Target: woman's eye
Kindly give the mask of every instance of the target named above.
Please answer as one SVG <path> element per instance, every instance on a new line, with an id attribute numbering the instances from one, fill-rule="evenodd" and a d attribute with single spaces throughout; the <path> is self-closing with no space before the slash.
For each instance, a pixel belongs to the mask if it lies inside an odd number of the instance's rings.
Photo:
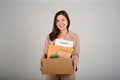
<path id="1" fill-rule="evenodd" d="M 56 20 L 56 22 L 59 22 L 59 20 Z"/>
<path id="2" fill-rule="evenodd" d="M 62 21 L 65 21 L 63 18 Z"/>

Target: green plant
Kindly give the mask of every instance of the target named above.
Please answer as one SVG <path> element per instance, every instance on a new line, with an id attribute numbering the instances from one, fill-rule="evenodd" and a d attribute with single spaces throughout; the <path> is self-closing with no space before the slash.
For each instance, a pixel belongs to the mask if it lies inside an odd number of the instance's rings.
<path id="1" fill-rule="evenodd" d="M 53 54 L 49 57 L 52 58 L 59 58 L 60 56 L 56 53 L 57 54 Z"/>

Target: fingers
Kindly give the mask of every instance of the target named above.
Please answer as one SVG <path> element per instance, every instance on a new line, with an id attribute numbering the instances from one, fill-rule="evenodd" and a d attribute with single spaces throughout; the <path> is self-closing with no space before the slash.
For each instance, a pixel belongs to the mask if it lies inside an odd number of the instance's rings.
<path id="1" fill-rule="evenodd" d="M 40 70 L 42 70 L 42 60 L 40 63 Z"/>

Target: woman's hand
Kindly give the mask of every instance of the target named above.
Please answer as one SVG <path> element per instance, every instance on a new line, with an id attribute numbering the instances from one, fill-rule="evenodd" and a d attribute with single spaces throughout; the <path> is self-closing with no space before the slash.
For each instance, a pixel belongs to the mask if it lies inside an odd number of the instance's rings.
<path id="1" fill-rule="evenodd" d="M 77 65 L 75 62 L 73 68 L 75 73 L 77 66 Z"/>
<path id="2" fill-rule="evenodd" d="M 42 70 L 42 60 L 40 63 L 40 70 Z"/>

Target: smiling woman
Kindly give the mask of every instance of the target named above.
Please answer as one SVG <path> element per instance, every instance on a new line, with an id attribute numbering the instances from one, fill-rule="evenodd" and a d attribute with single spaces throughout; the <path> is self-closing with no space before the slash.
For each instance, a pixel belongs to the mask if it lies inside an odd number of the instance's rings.
<path id="1" fill-rule="evenodd" d="M 63 38 L 69 40 L 75 40 L 72 35 L 70 30 L 75 31 L 80 37 L 80 49 L 79 64 L 77 65 L 78 69 L 78 70 L 75 76 L 76 76 L 76 80 L 120 80 L 120 4 L 120 0 L 0 0 L 0 80 L 45 80 L 44 75 L 40 75 L 41 71 L 39 71 L 39 65 L 40 61 L 39 60 L 43 53 L 42 52 L 43 45 L 48 45 L 43 43 L 46 36 L 47 34 L 48 36 L 46 42 L 50 44 L 54 44 L 54 40 L 52 41 L 50 40 L 48 32 L 49 33 L 50 33 L 52 28 L 52 20 L 54 16 L 54 15 L 57 11 L 62 9 L 66 10 L 69 14 L 70 20 L 70 24 L 67 35 Z M 56 38 L 51 35 L 51 39 Z M 48 51 L 46 47 L 44 51 Z M 60 14 L 63 14 L 62 11 L 60 11 Z M 58 52 L 64 53 L 63 51 L 64 50 Z M 70 55 L 65 55 L 64 56 L 68 57 Z M 57 32 L 55 29 L 55 33 Z M 54 64 L 52 67 L 54 68 Z M 63 55 L 62 53 L 61 56 L 63 56 Z M 60 38 L 60 33 L 59 36 Z"/>
<path id="2" fill-rule="evenodd" d="M 62 10 L 57 13 L 56 14 L 54 18 L 53 28 L 52 32 L 51 32 L 49 37 L 52 41 L 58 37 L 63 38 L 67 35 L 69 26 L 70 24 L 70 20 L 68 14 L 63 10 Z"/>
<path id="3" fill-rule="evenodd" d="M 49 48 L 48 46 L 52 44 L 53 45 L 55 45 L 55 41 L 58 39 L 62 39 L 64 41 L 66 40 L 72 42 L 73 44 L 73 49 L 71 55 L 71 56 L 73 59 L 73 63 L 74 63 L 73 67 L 74 69 L 74 73 L 70 74 L 66 74 L 56 75 L 57 74 L 51 75 L 46 75 L 46 80 L 75 80 L 75 71 L 77 71 L 77 65 L 79 58 L 78 60 L 79 56 L 80 48 L 80 43 L 79 38 L 77 34 L 69 30 L 70 22 L 69 17 L 66 11 L 64 10 L 62 10 L 60 11 L 55 14 L 53 25 L 53 28 L 51 32 L 47 37 L 45 41 L 45 45 L 44 47 L 43 54 L 46 56 L 48 56 L 48 48 Z M 63 52 L 63 54 L 68 54 L 64 52 Z"/>

